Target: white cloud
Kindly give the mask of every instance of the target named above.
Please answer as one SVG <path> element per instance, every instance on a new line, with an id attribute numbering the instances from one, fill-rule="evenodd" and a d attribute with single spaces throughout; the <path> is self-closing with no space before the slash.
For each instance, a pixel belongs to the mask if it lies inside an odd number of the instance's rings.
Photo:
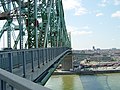
<path id="1" fill-rule="evenodd" d="M 85 30 L 87 30 L 91 28 L 88 26 L 84 26 L 80 29 Z"/>
<path id="2" fill-rule="evenodd" d="M 79 16 L 87 13 L 88 12 L 86 8 L 82 6 L 82 2 L 81 1 L 83 0 L 63 0 L 63 4 L 64 10 L 74 10 L 75 11 L 75 15 L 79 15 Z"/>
<path id="3" fill-rule="evenodd" d="M 100 25 L 103 25 L 105 23 L 103 22 L 99 22 Z"/>
<path id="4" fill-rule="evenodd" d="M 83 7 L 76 9 L 75 15 L 79 16 L 87 13 L 88 11 Z"/>
<path id="5" fill-rule="evenodd" d="M 103 16 L 103 13 L 97 13 L 96 16 L 98 17 L 99 16 Z"/>
<path id="6" fill-rule="evenodd" d="M 102 3 L 98 4 L 98 6 L 103 7 L 107 6 L 108 3 L 109 5 L 110 1 L 113 1 L 113 4 L 116 5 L 120 5 L 120 0 L 101 0 L 101 2 Z"/>
<path id="7" fill-rule="evenodd" d="M 63 6 L 65 10 L 69 10 L 74 9 L 77 7 L 81 6 L 79 2 L 76 0 L 63 0 Z"/>
<path id="8" fill-rule="evenodd" d="M 115 11 L 117 12 L 113 13 L 111 17 L 113 17 L 120 18 L 120 11 Z"/>
<path id="9" fill-rule="evenodd" d="M 120 5 L 120 0 L 114 0 L 114 4 L 116 5 Z"/>
<path id="10" fill-rule="evenodd" d="M 117 40 L 113 38 L 110 40 L 114 41 Z"/>
<path id="11" fill-rule="evenodd" d="M 87 26 L 86 26 L 79 28 L 72 26 L 68 26 L 67 29 L 69 33 L 70 31 L 72 35 L 88 35 L 93 33 L 94 32 L 90 31 L 87 30 L 91 28 Z"/>
<path id="12" fill-rule="evenodd" d="M 67 25 L 67 31 L 69 32 L 73 32 L 79 29 L 76 27 Z"/>
<path id="13" fill-rule="evenodd" d="M 74 32 L 73 33 L 73 34 L 78 35 L 87 35 L 92 34 L 92 31 L 76 31 Z"/>
<path id="14" fill-rule="evenodd" d="M 108 0 L 102 0 L 100 4 L 98 4 L 99 6 L 104 7 L 108 4 Z"/>

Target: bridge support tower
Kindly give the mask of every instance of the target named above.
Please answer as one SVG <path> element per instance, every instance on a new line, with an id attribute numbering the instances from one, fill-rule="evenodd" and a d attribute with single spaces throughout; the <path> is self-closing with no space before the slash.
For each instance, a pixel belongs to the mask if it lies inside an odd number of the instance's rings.
<path id="1" fill-rule="evenodd" d="M 72 54 L 68 55 L 67 55 L 62 62 L 62 69 L 65 71 L 70 71 L 68 70 L 72 69 Z"/>

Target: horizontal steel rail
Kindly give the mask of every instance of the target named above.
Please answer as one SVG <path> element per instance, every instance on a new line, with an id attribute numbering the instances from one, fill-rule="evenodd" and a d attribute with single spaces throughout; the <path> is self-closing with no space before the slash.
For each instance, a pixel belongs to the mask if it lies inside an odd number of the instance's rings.
<path id="1" fill-rule="evenodd" d="M 47 48 L 35 49 L 31 49 L 15 50 L 10 50 L 0 51 L 0 68 L 4 69 L 8 71 L 12 72 L 13 69 L 18 68 L 21 66 L 23 66 L 23 74 L 25 74 L 26 64 L 31 63 L 31 68 L 34 72 L 34 67 L 37 67 L 33 64 L 36 60 L 38 64 L 38 68 L 39 67 L 42 65 L 44 65 L 52 60 L 59 55 L 65 51 L 69 49 L 70 48 L 64 47 L 60 47 L 62 48 Z"/>
<path id="2" fill-rule="evenodd" d="M 8 89 L 12 87 L 14 89 L 21 90 L 51 90 L 47 88 L 46 88 L 31 81 L 24 78 L 18 76 L 14 74 L 9 72 L 2 69 L 0 69 L 0 74 L 1 86 L 0 90 L 10 90 Z M 11 86 L 11 87 L 7 87 L 7 85 Z"/>
<path id="3" fill-rule="evenodd" d="M 71 50 L 70 48 L 64 47 L 60 47 L 58 48 L 45 48 L 31 49 L 15 50 L 8 50 L 0 51 L 0 68 L 8 71 L 12 73 L 16 74 L 20 76 L 28 79 L 32 81 L 33 81 L 37 78 L 53 64 L 57 61 L 56 57 L 57 58 L 59 59 L 63 53 L 65 53 Z M 1 79 L 4 77 L 0 77 L 1 83 L 2 88 L 5 87 L 6 83 L 6 80 L 5 82 Z M 12 89 L 13 87 L 10 83 L 11 87 Z M 27 90 L 29 89 L 24 89 Z M 9 83 L 8 81 L 7 83 Z M 12 90 L 11 88 L 10 90 Z M 22 90 L 21 88 L 20 90 Z"/>

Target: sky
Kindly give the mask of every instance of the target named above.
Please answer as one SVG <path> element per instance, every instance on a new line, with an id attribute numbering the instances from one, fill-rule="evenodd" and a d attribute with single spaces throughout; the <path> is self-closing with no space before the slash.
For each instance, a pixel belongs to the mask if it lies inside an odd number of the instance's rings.
<path id="1" fill-rule="evenodd" d="M 63 0 L 63 5 L 64 9 L 65 19 L 67 30 L 69 32 L 71 32 L 71 38 L 72 48 L 78 50 L 88 49 L 92 49 L 93 46 L 95 46 L 95 48 L 105 49 L 109 49 L 114 48 L 120 49 L 120 0 Z"/>
<path id="2" fill-rule="evenodd" d="M 95 48 L 106 49 L 116 48 L 120 49 L 120 0 L 62 0 L 63 2 L 64 11 L 65 19 L 67 30 L 69 32 L 71 32 L 71 41 L 72 47 L 74 50 L 92 49 L 93 46 L 95 46 Z M 0 47 L 7 46 L 5 43 L 5 36 L 3 36 L 3 37 L 0 41 L 1 42 L 3 42 L 4 43 L 0 45 Z"/>

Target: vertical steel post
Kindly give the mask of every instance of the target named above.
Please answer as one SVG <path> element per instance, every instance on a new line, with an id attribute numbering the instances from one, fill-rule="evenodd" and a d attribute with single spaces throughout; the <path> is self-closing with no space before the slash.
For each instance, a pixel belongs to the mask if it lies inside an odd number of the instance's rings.
<path id="1" fill-rule="evenodd" d="M 36 45 L 35 43 L 36 47 L 37 49 L 38 47 L 38 32 L 37 28 L 38 24 L 37 21 L 38 23 L 37 18 L 37 0 L 34 0 L 34 13 L 35 25 L 35 39 Z"/>
<path id="2" fill-rule="evenodd" d="M 0 90 L 6 90 L 6 82 L 2 80 L 1 81 L 1 89 Z"/>
<path id="3" fill-rule="evenodd" d="M 46 63 L 46 47 L 44 50 L 44 63 Z"/>
<path id="4" fill-rule="evenodd" d="M 50 48 L 50 62 L 52 59 L 52 50 Z"/>
<path id="5" fill-rule="evenodd" d="M 45 54 L 46 64 L 47 62 L 48 58 L 47 60 L 48 55 L 47 51 L 48 53 L 48 49 L 46 47 L 46 52 L 45 50 L 46 53 Z"/>
<path id="6" fill-rule="evenodd" d="M 8 25 L 7 34 L 7 42 L 8 48 L 11 48 L 11 29 L 10 22 L 11 24 L 11 19 L 9 17 L 8 21 Z M 8 0 L 8 11 L 10 15 L 11 12 L 11 0 Z"/>
<path id="7" fill-rule="evenodd" d="M 23 60 L 23 76 L 25 79 L 26 75 L 26 63 L 25 52 L 23 50 L 22 54 Z"/>
<path id="8" fill-rule="evenodd" d="M 44 65 L 44 48 L 43 50 L 42 48 L 41 52 L 40 56 L 41 54 L 42 65 Z"/>
<path id="9" fill-rule="evenodd" d="M 9 63 L 9 72 L 11 72 L 12 74 L 13 70 L 13 62 L 12 57 L 12 53 L 10 53 L 12 52 L 8 53 Z"/>
<path id="10" fill-rule="evenodd" d="M 31 53 L 32 59 L 32 72 L 34 72 L 34 51 L 32 49 Z"/>
<path id="11" fill-rule="evenodd" d="M 40 68 L 40 50 L 37 50 L 38 56 L 38 68 Z"/>
<path id="12" fill-rule="evenodd" d="M 51 52 L 50 54 L 50 49 L 48 49 L 48 58 L 50 62 L 50 56 Z"/>
<path id="13" fill-rule="evenodd" d="M 13 64 L 12 53 L 10 53 L 12 52 L 8 53 L 9 63 L 9 72 L 11 72 L 12 74 L 13 70 Z M 11 86 L 10 87 L 11 87 L 11 90 L 15 89 Z"/>
<path id="14" fill-rule="evenodd" d="M 21 0 L 19 0 L 19 12 L 20 10 L 19 19 L 19 24 L 20 36 L 20 49 L 23 49 L 23 25 L 22 14 L 21 9 L 22 11 L 21 6 Z"/>
<path id="15" fill-rule="evenodd" d="M 55 49 L 52 48 L 52 61 L 54 57 L 53 56 L 54 56 L 53 51 Z"/>
<path id="16" fill-rule="evenodd" d="M 44 49 L 42 49 L 42 56 L 43 66 L 44 64 Z"/>
<path id="17" fill-rule="evenodd" d="M 47 7 L 48 11 L 49 11 L 48 14 L 48 20 L 46 25 L 45 32 L 44 44 L 44 48 L 47 47 L 48 36 L 49 26 L 51 13 L 52 3 L 51 3 L 53 0 L 50 2 L 50 7 Z"/>

